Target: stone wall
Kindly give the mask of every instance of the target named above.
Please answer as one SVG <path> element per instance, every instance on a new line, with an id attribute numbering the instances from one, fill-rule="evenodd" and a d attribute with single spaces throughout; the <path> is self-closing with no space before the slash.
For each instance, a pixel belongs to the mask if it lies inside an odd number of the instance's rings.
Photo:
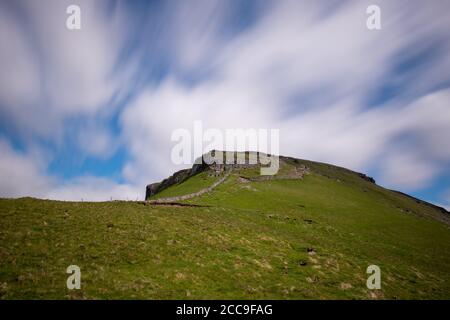
<path id="1" fill-rule="evenodd" d="M 216 187 L 226 180 L 231 173 L 232 169 L 229 169 L 222 178 L 221 178 L 215 182 L 211 185 L 194 193 L 178 196 L 162 198 L 148 201 L 148 203 L 152 204 L 153 203 L 157 204 L 162 203 L 168 203 L 181 201 L 189 199 L 200 196 L 206 193 L 211 191 Z"/>

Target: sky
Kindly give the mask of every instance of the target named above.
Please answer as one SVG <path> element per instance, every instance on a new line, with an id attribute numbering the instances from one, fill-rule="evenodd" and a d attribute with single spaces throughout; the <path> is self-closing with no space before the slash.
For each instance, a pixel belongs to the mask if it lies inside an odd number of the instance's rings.
<path id="1" fill-rule="evenodd" d="M 450 209 L 450 4 L 446 0 L 332 1 L 260 1 L 244 0 L 164 1 L 0 0 L 0 197 L 30 196 L 49 199 L 99 201 L 114 199 L 144 199 L 146 185 L 166 177 L 182 167 L 171 163 L 171 133 L 178 128 L 191 129 L 195 120 L 201 120 L 204 128 L 276 128 L 280 130 L 280 154 L 339 165 L 373 176 L 379 185 L 405 192 Z M 366 25 L 368 6 L 374 4 L 381 8 L 381 30 L 369 30 Z M 80 6 L 81 30 L 68 30 L 66 8 L 72 4 Z"/>

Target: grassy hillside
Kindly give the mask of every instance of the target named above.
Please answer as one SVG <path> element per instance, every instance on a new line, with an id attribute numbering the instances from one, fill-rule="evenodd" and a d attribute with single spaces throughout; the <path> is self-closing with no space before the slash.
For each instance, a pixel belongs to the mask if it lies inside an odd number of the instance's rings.
<path id="1" fill-rule="evenodd" d="M 447 214 L 414 199 L 382 188 L 345 169 L 318 163 L 285 159 L 280 174 L 285 178 L 263 181 L 251 181 L 258 173 L 254 168 L 235 170 L 226 181 L 210 193 L 184 202 L 201 206 L 148 205 L 138 202 L 111 202 L 97 203 L 46 201 L 28 198 L 14 200 L 0 199 L 0 297 L 4 299 L 29 298 L 90 298 L 197 299 L 202 298 L 267 299 L 407 299 L 450 298 L 450 233 Z M 204 172 L 155 196 L 163 197 L 199 191 L 215 179 Z M 66 267 L 72 264 L 80 266 L 82 274 L 82 289 L 70 291 L 66 287 Z M 382 290 L 366 289 L 366 267 L 372 264 L 380 266 L 382 274 Z M 306 165 L 311 171 L 301 179 L 288 177 L 299 165 Z"/>

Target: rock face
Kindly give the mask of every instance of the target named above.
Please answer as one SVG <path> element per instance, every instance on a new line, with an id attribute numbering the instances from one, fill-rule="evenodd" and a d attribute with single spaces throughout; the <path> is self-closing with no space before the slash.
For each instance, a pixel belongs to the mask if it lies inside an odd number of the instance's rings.
<path id="1" fill-rule="evenodd" d="M 161 186 L 161 182 L 157 182 L 159 183 L 153 183 L 146 186 L 146 199 L 153 195 L 157 193 L 160 186 Z"/>

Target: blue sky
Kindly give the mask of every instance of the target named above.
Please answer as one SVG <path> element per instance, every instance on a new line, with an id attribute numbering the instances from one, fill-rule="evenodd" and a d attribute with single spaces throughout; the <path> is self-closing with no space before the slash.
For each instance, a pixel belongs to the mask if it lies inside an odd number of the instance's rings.
<path id="1" fill-rule="evenodd" d="M 33 196 L 52 199 L 77 200 L 143 199 L 146 184 L 163 178 L 180 168 L 170 162 L 171 134 L 177 128 L 191 129 L 195 120 L 202 120 L 205 128 L 280 128 L 280 154 L 336 164 L 374 176 L 379 184 L 408 193 L 449 208 L 450 203 L 450 25 L 448 1 L 243 1 L 236 0 L 206 1 L 14 1 L 0 0 L 0 197 Z M 68 30 L 66 9 L 71 3 L 81 7 L 81 30 Z M 371 3 L 381 7 L 381 30 L 368 30 L 366 9 Z"/>

